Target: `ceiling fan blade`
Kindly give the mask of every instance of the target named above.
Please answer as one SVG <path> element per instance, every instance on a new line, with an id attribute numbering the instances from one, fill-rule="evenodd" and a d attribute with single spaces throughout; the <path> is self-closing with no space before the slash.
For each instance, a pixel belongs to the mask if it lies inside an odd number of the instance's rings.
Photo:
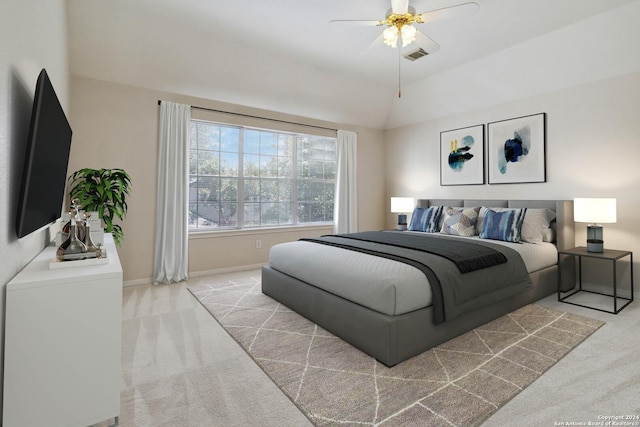
<path id="1" fill-rule="evenodd" d="M 379 26 L 383 23 L 379 20 L 332 20 L 328 22 L 331 24 L 344 24 L 358 26 Z"/>
<path id="2" fill-rule="evenodd" d="M 384 47 L 384 41 L 383 36 L 381 33 L 367 48 L 363 49 L 360 53 L 363 55 L 369 55 L 373 53 L 378 50 L 380 50 L 383 45 Z"/>
<path id="3" fill-rule="evenodd" d="M 478 3 L 473 2 L 469 2 L 454 6 L 438 9 L 419 14 L 425 23 L 459 17 L 470 14 L 476 11 L 479 7 Z"/>
<path id="4" fill-rule="evenodd" d="M 440 49 L 440 45 L 433 40 L 421 31 L 419 29 L 416 33 L 416 39 L 413 44 L 427 52 L 428 54 L 432 54 Z"/>
<path id="5" fill-rule="evenodd" d="M 408 11 L 409 0 L 391 0 L 392 10 L 393 13 L 398 14 L 406 14 Z"/>

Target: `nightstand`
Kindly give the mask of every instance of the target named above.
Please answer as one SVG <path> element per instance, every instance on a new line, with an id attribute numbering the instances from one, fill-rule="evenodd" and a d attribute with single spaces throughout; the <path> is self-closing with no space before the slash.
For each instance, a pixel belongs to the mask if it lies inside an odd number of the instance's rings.
<path id="1" fill-rule="evenodd" d="M 564 255 L 578 257 L 578 289 L 563 297 L 560 289 L 561 277 L 561 269 L 558 269 L 558 301 L 564 302 L 570 304 L 597 310 L 613 314 L 617 314 L 630 303 L 633 301 L 633 257 L 632 252 L 628 251 L 605 249 L 602 253 L 588 252 L 586 247 L 578 247 L 570 249 L 558 251 L 558 261 L 560 261 L 560 257 Z M 613 265 L 613 295 L 582 289 L 582 258 L 591 258 L 611 261 Z M 612 298 L 613 302 L 613 311 L 603 309 L 566 300 L 581 292 L 603 295 Z M 617 262 L 621 259 L 629 256 L 630 266 L 630 298 L 621 297 L 617 295 Z M 624 302 L 622 306 L 618 307 L 618 299 Z"/>

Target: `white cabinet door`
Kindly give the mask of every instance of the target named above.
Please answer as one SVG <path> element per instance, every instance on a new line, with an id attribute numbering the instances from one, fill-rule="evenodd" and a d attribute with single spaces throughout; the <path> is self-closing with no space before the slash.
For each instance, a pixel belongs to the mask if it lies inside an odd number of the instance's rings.
<path id="1" fill-rule="evenodd" d="M 109 264 L 72 267 L 52 270 L 48 266 L 54 255 L 55 247 L 47 248 L 7 285 L 6 302 L 3 426 L 84 426 L 118 416 L 120 409 L 120 371 L 122 311 L 122 271 L 115 247 L 110 236 L 105 236 Z"/>

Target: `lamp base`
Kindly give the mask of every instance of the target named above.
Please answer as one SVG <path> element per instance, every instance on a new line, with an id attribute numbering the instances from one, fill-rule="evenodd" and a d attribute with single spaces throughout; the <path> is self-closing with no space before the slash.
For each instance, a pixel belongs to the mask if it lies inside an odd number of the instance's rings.
<path id="1" fill-rule="evenodd" d="M 399 214 L 398 217 L 398 225 L 397 229 L 400 231 L 404 231 L 407 230 L 407 215 L 405 214 Z"/>
<path id="2" fill-rule="evenodd" d="M 598 224 L 591 224 L 587 226 L 587 252 L 602 253 L 603 251 L 603 227 Z"/>
<path id="3" fill-rule="evenodd" d="M 587 240 L 587 251 L 590 252 L 598 253 L 602 253 L 604 249 L 603 246 L 603 241 L 601 240 Z"/>

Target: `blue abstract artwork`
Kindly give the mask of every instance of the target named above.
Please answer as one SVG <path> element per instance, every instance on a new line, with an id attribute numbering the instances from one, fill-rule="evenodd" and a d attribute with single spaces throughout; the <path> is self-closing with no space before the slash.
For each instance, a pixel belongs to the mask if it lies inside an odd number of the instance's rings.
<path id="1" fill-rule="evenodd" d="M 458 144 L 458 140 L 454 140 L 450 142 L 450 151 L 448 161 L 450 168 L 455 171 L 462 171 L 466 161 L 473 159 L 474 155 L 470 151 L 474 143 L 474 138 L 470 135 L 465 135 Z"/>
<path id="2" fill-rule="evenodd" d="M 489 151 L 489 183 L 512 183 L 545 182 L 545 113 L 538 114 L 490 123 L 488 125 Z"/>
<path id="3" fill-rule="evenodd" d="M 498 168 L 501 174 L 506 174 L 507 170 L 507 166 L 509 162 L 514 162 L 523 161 L 528 154 L 531 148 L 531 128 L 527 125 L 513 132 L 513 138 L 507 139 L 499 151 L 498 160 Z"/>
<path id="4" fill-rule="evenodd" d="M 484 124 L 470 127 L 441 132 L 441 185 L 457 185 L 480 184 L 484 184 Z"/>

